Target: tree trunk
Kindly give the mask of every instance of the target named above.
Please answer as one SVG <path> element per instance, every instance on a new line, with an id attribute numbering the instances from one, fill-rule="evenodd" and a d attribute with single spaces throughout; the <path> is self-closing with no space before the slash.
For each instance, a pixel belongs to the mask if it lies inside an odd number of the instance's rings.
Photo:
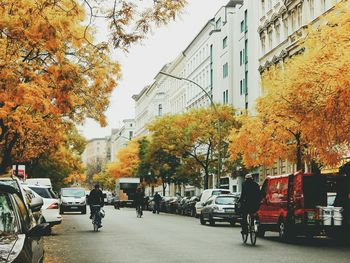
<path id="1" fill-rule="evenodd" d="M 301 170 L 303 169 L 302 158 L 302 151 L 301 140 L 300 136 L 301 138 L 300 132 L 298 132 L 295 137 L 297 142 L 296 151 L 296 157 L 297 171 Z"/>
<path id="2" fill-rule="evenodd" d="M 204 189 L 208 189 L 209 187 L 209 172 L 207 168 L 205 169 L 204 182 Z"/>

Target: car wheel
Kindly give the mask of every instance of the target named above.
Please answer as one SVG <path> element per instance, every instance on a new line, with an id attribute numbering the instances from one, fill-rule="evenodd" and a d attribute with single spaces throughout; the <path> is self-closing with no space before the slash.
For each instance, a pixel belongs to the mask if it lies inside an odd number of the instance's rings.
<path id="1" fill-rule="evenodd" d="M 213 216 L 209 215 L 209 222 L 211 226 L 214 226 L 215 224 L 215 220 L 211 217 Z"/>
<path id="2" fill-rule="evenodd" d="M 265 231 L 262 226 L 258 226 L 257 236 L 261 238 L 263 238 L 265 235 Z"/>
<path id="3" fill-rule="evenodd" d="M 81 214 L 86 214 L 86 207 L 84 207 L 81 212 Z"/>
<path id="4" fill-rule="evenodd" d="M 205 226 L 206 222 L 203 217 L 203 215 L 201 215 L 200 218 L 200 222 L 203 226 L 204 224 Z"/>

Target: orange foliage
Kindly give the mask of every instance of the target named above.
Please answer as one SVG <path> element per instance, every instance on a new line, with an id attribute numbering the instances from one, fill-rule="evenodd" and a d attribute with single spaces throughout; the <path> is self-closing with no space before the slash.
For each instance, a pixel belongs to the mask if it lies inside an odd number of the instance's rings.
<path id="1" fill-rule="evenodd" d="M 69 176 L 64 179 L 64 183 L 68 184 L 72 183 L 70 184 L 81 184 L 85 182 L 86 180 L 86 175 L 82 173 L 71 173 Z"/>
<path id="2" fill-rule="evenodd" d="M 139 144 L 137 140 L 133 140 L 129 142 L 127 146 L 121 149 L 117 152 L 117 159 L 116 163 L 113 163 L 107 166 L 107 172 L 115 178 L 126 177 L 131 177 L 137 168 L 139 163 L 140 163 L 139 156 Z"/>
<path id="3" fill-rule="evenodd" d="M 240 131 L 233 131 L 231 135 L 232 142 L 231 147 L 232 158 L 236 158 L 241 154 L 246 165 L 250 166 L 254 165 L 271 164 L 279 158 L 297 160 L 297 150 L 300 149 L 300 154 L 304 161 L 314 160 L 325 165 L 334 165 L 349 152 L 350 114 L 350 45 L 349 41 L 350 23 L 350 1 L 342 1 L 334 10 L 324 17 L 319 28 L 310 28 L 307 36 L 303 44 L 305 48 L 304 53 L 291 59 L 281 67 L 274 67 L 263 75 L 262 83 L 265 95 L 257 101 L 257 107 L 258 115 L 254 118 L 246 118 L 245 123 Z"/>

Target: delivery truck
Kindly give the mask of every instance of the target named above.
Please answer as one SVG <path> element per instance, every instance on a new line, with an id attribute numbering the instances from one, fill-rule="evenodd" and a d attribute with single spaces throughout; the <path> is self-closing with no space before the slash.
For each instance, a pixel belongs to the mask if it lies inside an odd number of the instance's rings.
<path id="1" fill-rule="evenodd" d="M 122 207 L 133 207 L 134 205 L 134 197 L 136 190 L 140 183 L 140 178 L 130 177 L 124 177 L 122 178 L 116 179 L 116 187 L 115 191 L 116 195 L 116 199 L 115 203 L 117 203 L 117 206 Z"/>

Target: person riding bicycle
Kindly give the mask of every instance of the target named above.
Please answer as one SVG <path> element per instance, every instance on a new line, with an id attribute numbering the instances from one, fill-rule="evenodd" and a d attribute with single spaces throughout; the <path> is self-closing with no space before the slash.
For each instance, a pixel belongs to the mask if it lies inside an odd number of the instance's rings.
<path id="1" fill-rule="evenodd" d="M 137 188 L 135 195 L 134 201 L 135 205 L 136 211 L 140 211 L 141 216 L 142 214 L 143 207 L 144 203 L 144 200 L 145 196 L 141 188 Z"/>
<path id="2" fill-rule="evenodd" d="M 241 209 L 242 217 L 242 234 L 247 234 L 248 230 L 248 228 L 247 215 L 256 213 L 259 208 L 260 204 L 260 189 L 258 184 L 254 181 L 252 175 L 248 173 L 245 177 L 245 181 L 242 186 L 242 190 L 241 195 L 239 201 Z"/>
<path id="3" fill-rule="evenodd" d="M 102 192 L 100 189 L 99 183 L 94 186 L 94 189 L 92 189 L 89 195 L 88 202 L 89 200 L 90 210 L 90 218 L 91 220 L 93 215 L 96 211 L 96 209 L 94 209 L 94 205 L 100 205 L 102 208 L 104 204 L 104 197 Z M 102 227 L 101 225 L 98 227 Z"/>

